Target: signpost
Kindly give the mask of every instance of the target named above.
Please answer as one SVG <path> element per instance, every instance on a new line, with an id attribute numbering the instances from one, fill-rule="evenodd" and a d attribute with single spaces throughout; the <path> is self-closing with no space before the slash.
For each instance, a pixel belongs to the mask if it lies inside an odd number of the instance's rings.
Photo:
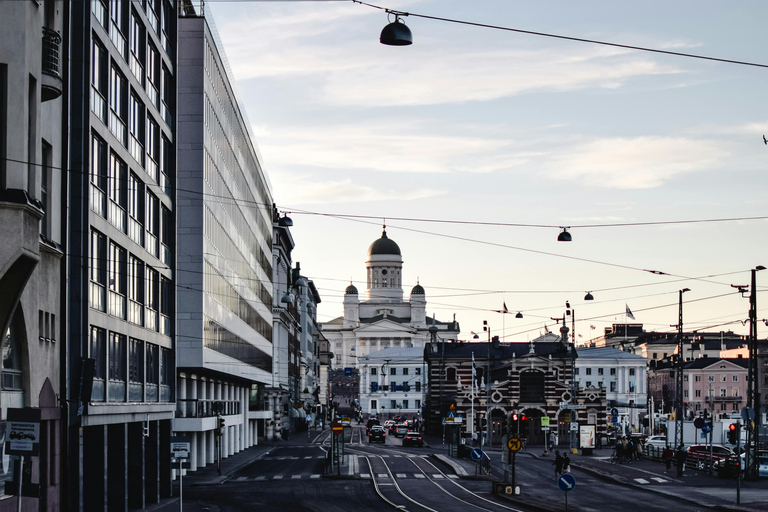
<path id="1" fill-rule="evenodd" d="M 521 438 L 516 436 L 510 436 L 507 442 L 507 447 L 511 453 L 512 473 L 512 484 L 513 490 L 516 486 L 516 454 L 522 447 L 522 442 Z"/>
<path id="2" fill-rule="evenodd" d="M 7 431 L 8 433 L 5 450 L 6 454 L 20 456 L 19 470 L 17 474 L 18 480 L 18 499 L 17 510 L 21 512 L 22 508 L 21 504 L 23 485 L 23 479 L 24 457 L 38 455 L 39 451 L 39 432 L 41 413 L 40 409 L 33 409 L 9 408 L 7 412 L 7 418 L 8 422 Z"/>
<path id="3" fill-rule="evenodd" d="M 182 483 L 183 473 L 183 464 L 189 456 L 190 450 L 190 437 L 186 436 L 172 436 L 170 442 L 171 457 L 179 462 L 179 511 L 183 511 L 183 487 Z"/>
<path id="4" fill-rule="evenodd" d="M 343 436 L 344 428 L 342 424 L 338 422 L 336 422 L 331 425 L 333 435 L 332 446 L 332 461 L 336 461 L 338 474 L 340 475 L 341 458 L 343 457 Z"/>
<path id="5" fill-rule="evenodd" d="M 571 474 L 567 473 L 562 475 L 558 478 L 558 486 L 561 490 L 565 492 L 565 510 L 568 511 L 568 502 L 567 498 L 568 492 L 574 488 L 576 484 L 575 478 Z"/>

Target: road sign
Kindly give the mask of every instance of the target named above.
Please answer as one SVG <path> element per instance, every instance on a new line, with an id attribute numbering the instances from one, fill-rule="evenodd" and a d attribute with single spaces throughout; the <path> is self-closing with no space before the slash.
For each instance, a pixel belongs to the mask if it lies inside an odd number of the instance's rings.
<path id="1" fill-rule="evenodd" d="M 476 448 L 471 451 L 471 458 L 474 460 L 478 461 L 482 459 L 484 454 L 482 450 L 478 448 Z"/>
<path id="2" fill-rule="evenodd" d="M 753 408 L 747 407 L 745 407 L 741 409 L 741 416 L 745 423 L 748 423 L 755 420 L 755 412 Z"/>
<path id="3" fill-rule="evenodd" d="M 612 408 L 611 410 L 611 414 L 614 416 L 618 416 L 618 409 L 616 408 Z"/>
<path id="4" fill-rule="evenodd" d="M 541 419 L 541 426 L 546 427 L 548 427 L 550 424 L 550 418 L 547 416 L 542 416 Z"/>
<path id="5" fill-rule="evenodd" d="M 171 436 L 170 447 L 172 457 L 176 459 L 185 459 L 189 457 L 190 449 L 190 437 L 186 436 Z"/>
<path id="6" fill-rule="evenodd" d="M 310 414 L 307 414 L 305 417 L 305 421 L 309 423 L 311 421 L 312 417 Z"/>
<path id="7" fill-rule="evenodd" d="M 340 435 L 343 433 L 344 429 L 342 424 L 337 422 L 332 424 L 331 428 L 334 435 Z"/>
<path id="8" fill-rule="evenodd" d="M 39 409 L 17 408 L 8 408 L 7 413 L 6 440 L 5 453 L 11 455 L 26 455 L 37 456 L 39 452 L 40 440 L 40 427 L 41 413 Z"/>
<path id="9" fill-rule="evenodd" d="M 575 478 L 571 474 L 567 473 L 562 475 L 558 479 L 558 487 L 563 491 L 567 493 L 575 487 L 576 483 Z"/>
<path id="10" fill-rule="evenodd" d="M 510 437 L 507 443 L 508 449 L 515 452 L 518 451 L 522 448 L 522 442 L 520 438 L 516 437 Z"/>
<path id="11" fill-rule="evenodd" d="M 542 427 L 541 430 L 544 431 L 549 431 L 550 429 L 550 427 L 546 426 L 548 427 Z"/>
<path id="12" fill-rule="evenodd" d="M 705 424 L 702 428 L 702 434 L 709 434 L 712 429 L 711 428 L 708 424 Z"/>
<path id="13" fill-rule="evenodd" d="M 570 426 L 570 431 L 579 431 L 579 424 L 577 423 L 571 423 Z"/>
<path id="14" fill-rule="evenodd" d="M 695 419 L 693 423 L 695 428 L 700 429 L 704 427 L 705 426 L 705 422 L 703 418 L 698 417 L 698 418 Z"/>

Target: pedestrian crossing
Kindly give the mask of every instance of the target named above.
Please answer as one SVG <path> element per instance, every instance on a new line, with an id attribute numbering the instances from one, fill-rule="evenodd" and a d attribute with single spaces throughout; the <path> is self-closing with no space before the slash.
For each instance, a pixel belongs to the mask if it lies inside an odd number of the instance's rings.
<path id="1" fill-rule="evenodd" d="M 642 485 L 656 483 L 667 483 L 672 481 L 661 477 L 651 477 L 650 479 L 640 478 L 636 478 L 633 480 L 637 483 Z"/>
<path id="2" fill-rule="evenodd" d="M 276 474 L 274 475 L 262 475 L 250 477 L 242 476 L 229 480 L 236 483 L 247 482 L 260 482 L 269 481 L 292 480 L 320 479 L 322 474 Z M 423 479 L 430 478 L 435 480 L 446 479 L 459 479 L 459 476 L 455 475 L 432 474 L 428 475 L 421 473 L 398 473 L 394 475 L 396 480 L 419 479 Z M 390 474 L 375 474 L 376 478 L 380 480 L 391 480 Z M 362 473 L 358 476 L 362 479 L 370 480 L 374 477 L 369 473 Z"/>

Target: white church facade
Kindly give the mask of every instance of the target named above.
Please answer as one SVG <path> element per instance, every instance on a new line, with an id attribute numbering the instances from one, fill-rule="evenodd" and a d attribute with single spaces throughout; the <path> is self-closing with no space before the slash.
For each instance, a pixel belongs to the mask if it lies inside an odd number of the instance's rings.
<path id="1" fill-rule="evenodd" d="M 397 348 L 423 348 L 426 342 L 431 341 L 433 333 L 438 341 L 457 340 L 460 331 L 459 324 L 454 320 L 446 322 L 427 317 L 425 289 L 417 283 L 411 290 L 409 300 L 405 300 L 402 285 L 403 260 L 400 248 L 387 234 L 384 228 L 381 237 L 373 242 L 368 250 L 366 265 L 367 274 L 365 296 L 362 301 L 357 288 L 352 283 L 346 288 L 344 298 L 344 315 L 321 325 L 322 331 L 334 356 L 332 362 L 333 368 L 356 368 L 360 366 L 358 359 L 384 349 Z"/>

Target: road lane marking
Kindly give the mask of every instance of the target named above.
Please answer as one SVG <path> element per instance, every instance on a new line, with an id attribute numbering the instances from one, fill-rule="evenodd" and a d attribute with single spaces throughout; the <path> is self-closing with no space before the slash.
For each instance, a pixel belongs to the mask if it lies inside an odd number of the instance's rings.
<path id="1" fill-rule="evenodd" d="M 635 478 L 634 481 L 639 483 L 642 484 L 646 484 L 650 483 L 649 481 L 642 478 Z"/>
<path id="2" fill-rule="evenodd" d="M 399 473 L 395 475 L 397 476 L 395 477 L 400 478 L 407 478 L 407 475 L 403 473 Z"/>
<path id="3" fill-rule="evenodd" d="M 661 483 L 665 483 L 669 481 L 665 479 L 660 477 L 654 477 L 650 479 L 657 481 L 657 482 Z"/>
<path id="4" fill-rule="evenodd" d="M 283 475 L 275 475 L 272 479 L 279 480 L 283 479 Z"/>
<path id="5" fill-rule="evenodd" d="M 444 475 L 440 474 L 434 474 L 433 473 L 432 478 L 437 479 L 443 479 L 444 477 Z"/>
<path id="6" fill-rule="evenodd" d="M 319 474 L 312 474 L 311 476 L 310 474 L 310 479 L 317 479 L 321 477 L 321 475 Z"/>
<path id="7" fill-rule="evenodd" d="M 427 477 L 423 474 L 419 473 L 414 475 L 416 479 L 423 479 Z"/>

